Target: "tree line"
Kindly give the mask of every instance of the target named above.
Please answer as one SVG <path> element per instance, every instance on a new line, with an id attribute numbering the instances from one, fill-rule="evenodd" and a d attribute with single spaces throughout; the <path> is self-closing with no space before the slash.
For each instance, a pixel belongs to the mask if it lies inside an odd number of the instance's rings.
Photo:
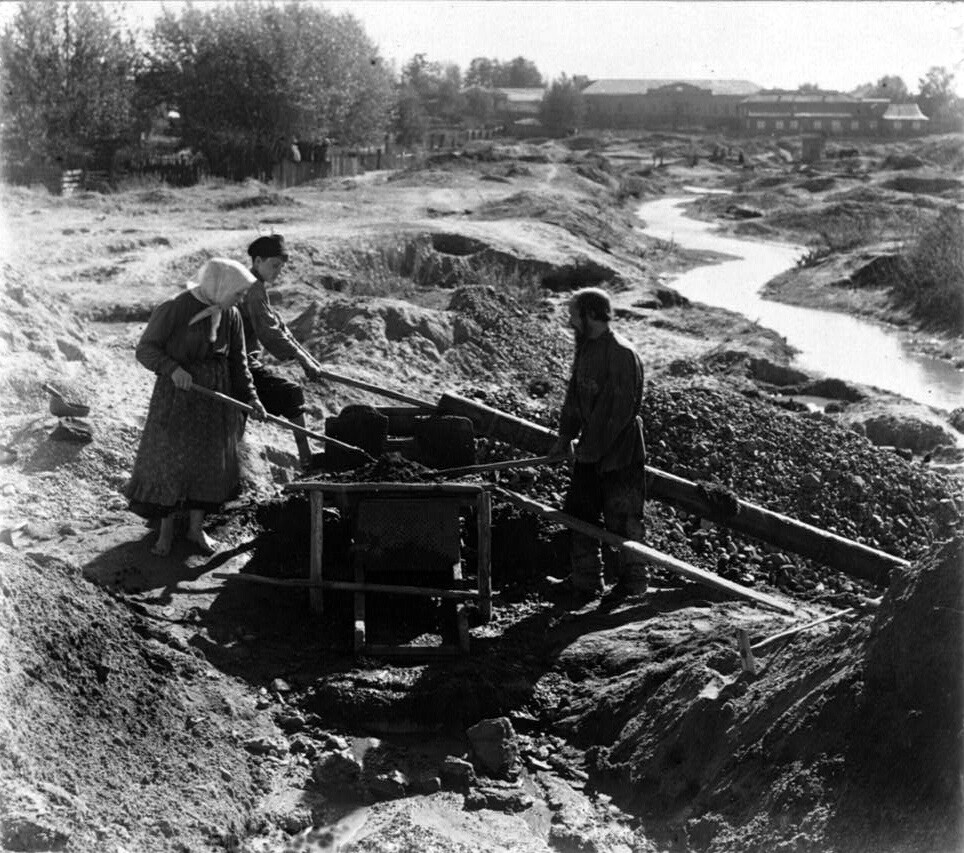
<path id="1" fill-rule="evenodd" d="M 247 0 L 201 8 L 189 4 L 177 12 L 166 10 L 144 38 L 130 29 L 114 7 L 95 2 L 23 1 L 0 35 L 0 140 L 4 164 L 107 168 L 121 158 L 136 158 L 154 122 L 167 111 L 176 110 L 179 144 L 204 157 L 213 173 L 235 178 L 266 172 L 293 140 L 330 139 L 343 146 L 382 145 L 388 136 L 404 144 L 417 144 L 434 123 L 490 124 L 495 118 L 494 87 L 528 88 L 546 86 L 536 65 L 522 56 L 508 61 L 482 57 L 473 59 L 464 73 L 457 65 L 431 62 L 418 53 L 399 72 L 385 61 L 356 18 L 306 3 L 263 4 Z M 556 80 L 551 91 L 572 83 Z"/>

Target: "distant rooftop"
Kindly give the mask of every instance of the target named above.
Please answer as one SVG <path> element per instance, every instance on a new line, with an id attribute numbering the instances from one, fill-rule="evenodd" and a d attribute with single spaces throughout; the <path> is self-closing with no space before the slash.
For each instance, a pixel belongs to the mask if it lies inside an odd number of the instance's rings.
<path id="1" fill-rule="evenodd" d="M 775 92 L 766 92 L 751 95 L 747 100 L 749 104 L 776 103 L 799 104 L 834 103 L 855 103 L 857 99 L 849 95 L 837 92 L 827 92 L 805 93 L 795 92 L 791 93 Z"/>
<path id="2" fill-rule="evenodd" d="M 545 88 L 514 88 L 496 87 L 494 91 L 505 96 L 509 103 L 534 102 L 538 102 L 542 100 L 545 95 Z"/>
<path id="3" fill-rule="evenodd" d="M 907 103 L 903 104 L 892 104 L 888 107 L 883 116 L 883 120 L 895 120 L 899 121 L 906 120 L 929 121 L 928 117 L 923 114 L 917 103 Z"/>
<path id="4" fill-rule="evenodd" d="M 657 78 L 655 79 L 601 79 L 594 82 L 583 90 L 583 94 L 596 95 L 632 95 L 645 94 L 651 90 L 660 89 L 677 83 L 710 90 L 714 95 L 728 95 L 747 96 L 759 92 L 762 87 L 750 81 L 742 80 L 676 78 Z"/>

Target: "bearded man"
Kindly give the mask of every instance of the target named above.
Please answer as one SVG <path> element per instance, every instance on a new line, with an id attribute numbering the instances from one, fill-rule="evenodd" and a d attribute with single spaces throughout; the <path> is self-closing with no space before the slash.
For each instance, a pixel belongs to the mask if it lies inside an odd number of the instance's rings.
<path id="1" fill-rule="evenodd" d="M 599 288 L 584 288 L 573 293 L 569 305 L 569 323 L 575 332 L 576 352 L 560 419 L 559 436 L 551 454 L 573 457 L 572 475 L 563 510 L 587 523 L 598 524 L 602 516 L 606 530 L 640 542 L 644 534 L 645 468 L 646 457 L 641 412 L 644 377 L 642 362 L 632 346 L 609 328 L 613 310 L 608 294 Z M 604 588 L 602 556 L 598 540 L 576 531 L 570 531 L 571 573 L 566 583 L 577 597 L 588 601 L 602 594 Z M 620 550 L 618 554 L 618 577 L 614 593 L 630 595 L 646 592 L 649 574 L 644 561 Z"/>

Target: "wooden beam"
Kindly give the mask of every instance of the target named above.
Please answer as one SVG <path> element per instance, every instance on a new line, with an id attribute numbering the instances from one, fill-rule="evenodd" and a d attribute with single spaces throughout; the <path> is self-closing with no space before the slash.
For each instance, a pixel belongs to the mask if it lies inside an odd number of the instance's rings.
<path id="1" fill-rule="evenodd" d="M 211 576 L 223 580 L 242 581 L 266 585 L 293 588 L 322 589 L 330 589 L 355 592 L 382 593 L 451 599 L 470 601 L 481 598 L 478 590 L 460 590 L 430 587 L 396 585 L 349 581 L 325 580 L 319 582 L 306 578 L 277 578 L 255 574 L 215 572 Z"/>
<path id="2" fill-rule="evenodd" d="M 721 525 L 841 570 L 850 575 L 878 583 L 885 583 L 891 570 L 905 568 L 911 565 L 908 561 L 743 500 L 737 498 L 737 510 L 735 514 L 725 514 L 708 502 L 695 483 L 654 468 L 647 467 L 647 496 L 672 502 L 695 514 Z"/>
<path id="3" fill-rule="evenodd" d="M 585 534 L 627 552 L 644 558 L 647 562 L 707 586 L 741 597 L 786 613 L 794 614 L 798 611 L 794 606 L 774 597 L 740 585 L 637 542 L 618 535 L 504 488 L 495 488 L 494 492 L 520 508 L 557 522 L 569 528 Z"/>
<path id="4" fill-rule="evenodd" d="M 852 576 L 884 584 L 892 570 L 906 568 L 911 564 L 903 559 L 739 499 L 736 514 L 725 515 L 715 506 L 709 502 L 695 483 L 652 467 L 646 466 L 647 498 L 671 502 L 701 517 L 777 547 L 815 560 Z M 555 442 L 557 434 L 547 428 L 497 410 L 476 401 L 447 393 L 439 399 L 439 412 L 464 416 L 472 420 L 478 434 L 497 439 L 529 452 L 546 454 Z"/>

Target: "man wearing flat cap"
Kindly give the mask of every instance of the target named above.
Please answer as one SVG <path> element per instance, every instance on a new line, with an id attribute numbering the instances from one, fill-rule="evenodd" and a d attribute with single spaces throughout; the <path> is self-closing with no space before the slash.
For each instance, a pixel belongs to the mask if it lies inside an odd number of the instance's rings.
<path id="1" fill-rule="evenodd" d="M 257 278 L 238 307 L 242 315 L 249 368 L 259 397 L 268 413 L 286 418 L 297 426 L 305 427 L 304 409 L 305 403 L 304 392 L 300 385 L 266 367 L 263 362 L 264 352 L 268 353 L 280 361 L 298 361 L 308 379 L 318 379 L 321 367 L 312 356 L 295 338 L 269 301 L 267 289 L 278 277 L 288 257 L 283 237 L 276 234 L 257 237 L 247 249 L 251 262 L 251 271 Z M 300 462 L 303 468 L 310 463 L 311 454 L 306 435 L 294 431 Z"/>

